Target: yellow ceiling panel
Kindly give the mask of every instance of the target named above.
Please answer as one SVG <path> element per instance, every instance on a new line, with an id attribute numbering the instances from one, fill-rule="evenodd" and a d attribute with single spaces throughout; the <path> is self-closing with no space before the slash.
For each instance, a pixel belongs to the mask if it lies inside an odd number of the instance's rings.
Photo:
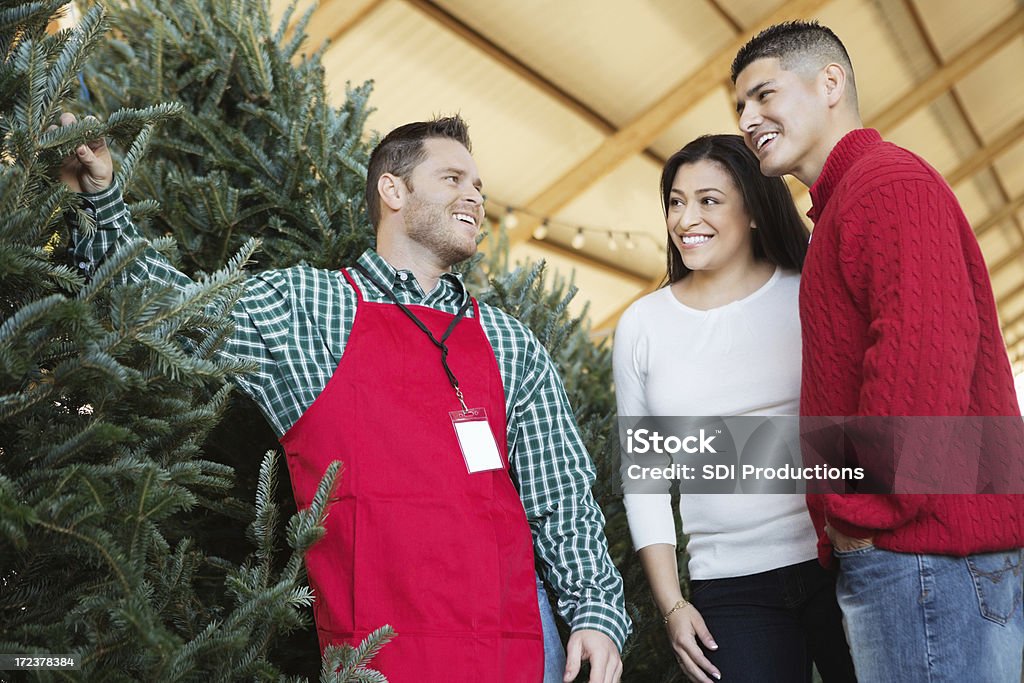
<path id="1" fill-rule="evenodd" d="M 1024 80 L 1021 76 L 1021 66 L 1024 62 L 1024 37 L 1018 37 L 961 80 L 955 88 L 964 104 L 968 116 L 984 141 L 991 140 L 1020 120 L 1021 113 L 1024 109 Z"/>
<path id="2" fill-rule="evenodd" d="M 706 1 L 694 0 L 685 3 L 669 0 L 634 2 L 594 2 L 590 0 L 488 0 L 443 0 L 439 4 L 508 52 L 617 125 L 623 125 L 695 70 L 712 53 L 726 44 L 736 35 L 727 22 Z"/>
<path id="3" fill-rule="evenodd" d="M 1003 183 L 1011 197 L 1017 197 L 1024 193 L 1024 140 L 1021 140 L 996 159 L 994 165 Z"/>
<path id="4" fill-rule="evenodd" d="M 921 19 L 944 61 L 949 61 L 968 46 L 1004 21 L 1020 6 L 1016 0 L 911 0 L 916 7 Z"/>
<path id="5" fill-rule="evenodd" d="M 757 24 L 783 4 L 783 0 L 718 0 L 718 4 L 741 26 L 746 30 Z"/>
<path id="6" fill-rule="evenodd" d="M 733 91 L 724 87 L 717 88 L 702 99 L 682 117 L 678 120 L 655 141 L 653 148 L 659 155 L 666 159 L 696 137 L 706 134 L 739 134 Z"/>
<path id="7" fill-rule="evenodd" d="M 561 222 L 619 230 L 627 230 L 637 235 L 647 234 L 656 238 L 657 243 L 661 243 L 665 228 L 659 195 L 660 167 L 645 157 L 635 156 L 596 183 L 558 213 L 555 218 Z"/>

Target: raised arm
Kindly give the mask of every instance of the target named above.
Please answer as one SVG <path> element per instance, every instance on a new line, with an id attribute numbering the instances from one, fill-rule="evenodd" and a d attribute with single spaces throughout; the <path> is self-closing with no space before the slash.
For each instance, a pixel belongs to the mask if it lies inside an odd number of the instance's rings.
<path id="1" fill-rule="evenodd" d="M 112 156 L 105 140 L 100 138 L 78 146 L 65 160 L 60 171 L 60 179 L 68 188 L 82 196 L 86 210 L 96 221 L 96 230 L 88 230 L 72 219 L 70 227 L 70 260 L 87 277 L 92 276 L 105 258 L 115 250 L 142 239 L 124 204 L 120 188 L 114 180 Z M 151 247 L 146 247 L 139 258 L 132 262 L 126 272 L 127 279 L 134 282 L 150 281 L 183 290 L 194 282 L 190 278 L 173 267 L 168 260 Z M 65 112 L 60 118 L 60 125 L 65 126 L 76 123 L 75 115 Z"/>
<path id="2" fill-rule="evenodd" d="M 344 296 L 338 301 L 331 280 L 336 274 L 306 268 L 268 271 L 246 279 L 244 294 L 230 310 L 234 331 L 217 353 L 220 357 L 254 366 L 256 371 L 234 376 L 235 383 L 255 400 L 277 434 L 281 435 L 313 400 L 338 362 L 346 334 L 330 326 L 336 346 L 317 337 L 323 322 L 313 319 L 315 312 L 323 308 L 338 312 L 338 322 L 354 309 L 354 302 Z M 122 249 L 131 248 L 139 255 L 126 265 L 121 277 L 132 283 L 150 283 L 172 287 L 184 298 L 201 286 L 178 270 L 139 233 L 123 201 L 121 190 L 113 179 L 113 165 L 109 149 L 102 139 L 78 147 L 61 168 L 61 180 L 72 190 L 82 193 L 86 211 L 92 213 L 97 227 L 94 231 L 71 221 L 70 260 L 87 278 L 93 276 L 108 257 Z M 61 116 L 62 126 L 76 122 L 70 113 Z M 298 339 L 312 340 L 303 345 Z M 192 348 L 186 339 L 182 345 Z"/>

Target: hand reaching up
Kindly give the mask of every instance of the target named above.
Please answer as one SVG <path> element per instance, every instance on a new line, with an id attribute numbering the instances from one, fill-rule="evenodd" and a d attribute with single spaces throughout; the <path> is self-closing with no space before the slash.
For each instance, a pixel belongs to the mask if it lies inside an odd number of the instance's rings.
<path id="1" fill-rule="evenodd" d="M 113 161 L 108 147 L 104 138 L 97 138 L 75 148 L 74 152 L 65 159 L 60 172 L 60 178 L 72 191 L 80 193 L 97 193 L 109 187 L 113 179 Z M 65 112 L 60 117 L 60 126 L 76 124 L 76 118 L 73 114 Z M 58 128 L 54 124 L 49 130 Z"/>

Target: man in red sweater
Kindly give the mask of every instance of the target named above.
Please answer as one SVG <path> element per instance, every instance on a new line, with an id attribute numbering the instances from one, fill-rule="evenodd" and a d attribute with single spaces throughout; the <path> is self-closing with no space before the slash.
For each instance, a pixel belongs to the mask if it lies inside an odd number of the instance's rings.
<path id="1" fill-rule="evenodd" d="M 767 176 L 792 174 L 810 188 L 815 229 L 803 272 L 800 306 L 803 339 L 802 416 L 963 416 L 1007 421 L 1020 415 L 986 267 L 975 237 L 950 187 L 936 170 L 914 154 L 882 140 L 877 131 L 862 127 L 851 60 L 836 34 L 815 22 L 792 22 L 767 28 L 739 51 L 732 66 L 741 130 Z M 1024 497 L 1017 495 L 940 495 L 940 491 L 921 495 L 832 494 L 808 497 L 823 565 L 839 562 L 838 594 L 859 679 L 867 682 L 948 681 L 1020 682 L 1024 638 L 1023 593 Z M 936 463 L 956 461 L 958 453 L 929 452 Z"/>

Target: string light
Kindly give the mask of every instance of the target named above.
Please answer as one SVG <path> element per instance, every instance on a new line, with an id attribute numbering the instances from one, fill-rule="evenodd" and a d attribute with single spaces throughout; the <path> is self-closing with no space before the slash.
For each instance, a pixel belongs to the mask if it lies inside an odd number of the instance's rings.
<path id="1" fill-rule="evenodd" d="M 548 233 L 548 226 L 549 222 L 548 219 L 544 219 L 534 230 L 532 234 L 533 238 L 539 241 L 543 241 L 547 237 Z"/>
<path id="2" fill-rule="evenodd" d="M 504 225 L 509 230 L 513 230 L 518 227 L 519 221 L 515 213 L 515 209 L 512 206 L 507 207 L 506 215 L 504 218 Z"/>
<path id="3" fill-rule="evenodd" d="M 585 244 L 585 237 L 584 232 L 582 227 L 579 227 L 576 234 L 573 238 L 571 242 L 571 246 L 575 249 L 579 250 L 583 248 Z"/>
<path id="4" fill-rule="evenodd" d="M 520 224 L 520 214 L 534 219 L 538 222 L 531 232 L 532 239 L 539 241 L 547 240 L 550 236 L 553 228 L 568 229 L 576 229 L 570 244 L 573 248 L 579 250 L 584 248 L 587 238 L 587 233 L 602 233 L 607 236 L 606 247 L 608 251 L 617 252 L 622 246 L 627 250 L 634 250 L 638 248 L 638 242 L 631 231 L 566 224 L 551 220 L 551 217 L 538 215 L 524 209 L 503 203 L 499 201 L 490 200 L 491 203 L 504 208 L 500 221 L 502 227 L 507 231 L 515 230 Z M 649 240 L 654 249 L 664 253 L 665 245 L 659 238 L 642 230 L 636 237 Z"/>

